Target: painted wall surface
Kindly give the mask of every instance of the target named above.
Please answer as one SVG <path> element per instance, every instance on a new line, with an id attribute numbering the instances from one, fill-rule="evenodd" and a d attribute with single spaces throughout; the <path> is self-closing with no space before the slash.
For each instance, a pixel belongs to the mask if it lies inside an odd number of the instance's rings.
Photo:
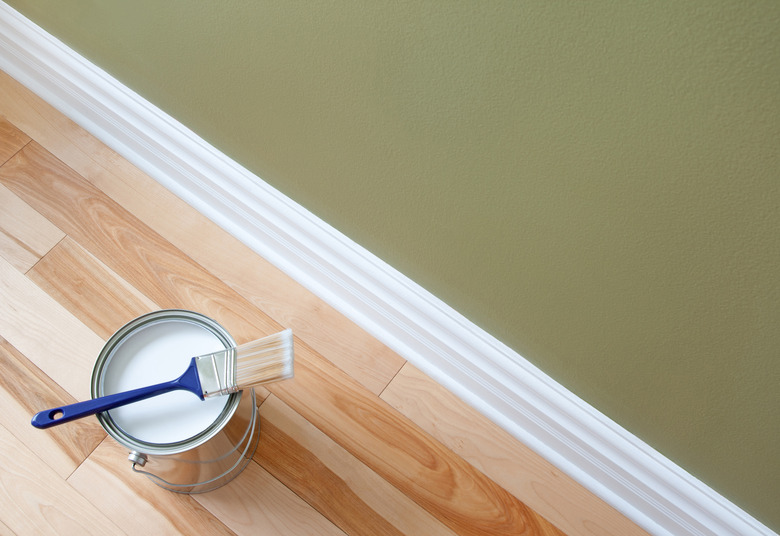
<path id="1" fill-rule="evenodd" d="M 453 306 L 574 392 L 768 525 L 780 528 L 780 235 L 780 2 L 709 0 L 681 2 L 412 1 L 408 2 L 186 1 L 10 0 L 9 4 L 200 134 L 231 157 Z"/>

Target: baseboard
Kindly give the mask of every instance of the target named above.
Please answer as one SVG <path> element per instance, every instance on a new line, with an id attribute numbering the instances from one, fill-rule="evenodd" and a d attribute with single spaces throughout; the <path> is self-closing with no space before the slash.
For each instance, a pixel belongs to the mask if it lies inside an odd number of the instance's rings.
<path id="1" fill-rule="evenodd" d="M 159 182 L 467 402 L 652 534 L 686 535 L 773 535 L 772 531 L 555 382 L 533 365 L 400 273 L 225 156 L 183 126 L 0 1 L 0 67 Z"/>

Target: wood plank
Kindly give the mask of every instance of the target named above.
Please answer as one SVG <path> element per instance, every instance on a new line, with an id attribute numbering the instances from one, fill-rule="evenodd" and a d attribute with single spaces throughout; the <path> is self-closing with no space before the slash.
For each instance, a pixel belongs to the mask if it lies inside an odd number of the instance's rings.
<path id="1" fill-rule="evenodd" d="M 33 141 L 0 169 L 0 182 L 12 185 L 31 202 L 55 219 L 81 247 L 102 264 L 91 267 L 98 272 L 108 270 L 107 278 L 118 277 L 141 294 L 149 297 L 149 302 L 142 301 L 141 305 L 154 303 L 163 308 L 179 308 L 196 310 L 221 322 L 239 343 L 282 331 L 282 326 L 263 314 L 255 314 L 255 319 L 250 326 L 230 304 L 246 302 L 239 295 L 118 205 Z M 94 322 L 95 296 L 89 304 L 74 303 L 69 297 L 80 293 L 81 276 L 69 267 L 60 265 L 66 272 L 47 278 L 46 287 L 86 324 Z M 124 305 L 106 302 L 102 307 L 115 308 L 108 326 L 115 325 L 117 318 L 125 318 Z M 70 385 L 76 378 L 64 379 L 65 370 L 54 373 L 59 384 L 61 378 Z M 261 386 L 255 389 L 260 401 L 269 393 Z M 91 356 L 90 367 L 98 353 Z M 82 262 L 89 262 L 82 254 Z M 50 369 L 41 366 L 48 374 Z M 247 328 L 240 332 L 239 326 Z"/>
<path id="2" fill-rule="evenodd" d="M 475 410 L 412 365 L 407 363 L 380 397 L 439 440 L 571 536 L 612 535 L 616 536 L 647 535 L 644 531 L 604 502 L 597 499 L 588 491 L 499 427 L 482 416 Z"/>
<path id="3" fill-rule="evenodd" d="M 233 304 L 246 302 L 239 295 L 97 189 L 35 142 L 31 143 L 0 168 L 0 181 L 53 222 L 97 258 L 130 284 L 163 308 L 187 308 L 191 304 L 197 305 L 199 311 L 213 318 L 227 319 L 236 326 L 246 326 L 249 333 L 236 330 L 229 330 L 239 343 L 280 331 L 282 326 L 265 315 L 256 315 L 255 322 L 250 328 L 238 315 Z"/>
<path id="4" fill-rule="evenodd" d="M 272 423 L 265 421 L 259 448 L 261 452 L 256 459 L 268 471 L 347 534 L 352 535 L 403 536 L 401 532 L 371 508 L 334 473 L 327 468 L 311 453 L 298 445 Z"/>
<path id="5" fill-rule="evenodd" d="M 114 272 L 70 238 L 66 238 L 46 255 L 27 273 L 28 277 L 88 326 L 98 335 L 106 339 L 127 322 L 145 313 L 159 309 L 157 305 L 122 279 Z"/>
<path id="6" fill-rule="evenodd" d="M 230 263 L 219 262 L 212 256 L 202 254 L 204 250 L 183 237 L 177 241 L 194 258 L 255 305 L 283 324 L 290 327 L 319 354 L 331 361 L 373 393 L 378 395 L 405 362 L 403 358 L 316 296 L 239 242 L 225 239 L 224 232 L 220 231 L 210 244 L 214 249 L 219 243 L 227 255 L 234 258 L 241 258 L 242 262 Z"/>
<path id="7" fill-rule="evenodd" d="M 400 491 L 346 451 L 272 394 L 261 407 L 261 435 L 255 459 L 262 466 L 301 497 L 314 506 L 348 534 L 360 535 L 379 534 L 397 534 L 439 536 L 455 534 Z"/>
<path id="8" fill-rule="evenodd" d="M 0 311 L 0 335 L 78 401 L 90 398 L 89 381 L 95 360 L 105 342 L 41 289 L 7 262 L 0 257 Z"/>
<path id="9" fill-rule="evenodd" d="M 176 246 L 257 306 L 286 326 L 290 327 L 315 350 L 344 370 L 375 394 L 379 394 L 404 363 L 403 359 L 320 299 L 216 225 L 118 155 L 0 70 L 0 93 L 4 94 L 0 110 L 50 152 Z M 241 259 L 241 262 L 224 262 L 224 258 Z"/>
<path id="10" fill-rule="evenodd" d="M 271 384 L 269 388 L 300 414 L 459 534 L 559 534 L 555 528 L 503 489 L 437 442 L 296 337 L 296 379 Z M 276 332 L 280 325 L 170 244 L 32 141 L 0 170 L 0 181 L 84 246 L 117 273 L 161 306 L 176 306 L 202 311 L 221 322 L 239 342 Z"/>
<path id="11" fill-rule="evenodd" d="M 64 237 L 63 233 L 7 189 L 0 186 L 0 254 L 21 272 L 26 272 L 49 250 Z M 4 163 L 29 142 L 30 138 L 4 118 L 0 116 L 0 166 Z"/>
<path id="12" fill-rule="evenodd" d="M 105 340 L 127 322 L 145 313 L 160 309 L 157 305 L 131 286 L 114 272 L 67 236 L 63 241 L 41 260 L 27 275 L 34 282 L 70 312 Z M 262 385 L 254 388 L 258 405 L 270 394 Z"/>
<path id="13" fill-rule="evenodd" d="M 31 140 L 29 136 L 17 128 L 4 117 L 0 114 L 0 166 Z"/>
<path id="14" fill-rule="evenodd" d="M 0 185 L 0 254 L 22 273 L 26 272 L 60 241 L 65 237 L 64 233 L 2 185 Z"/>
<path id="15" fill-rule="evenodd" d="M 0 426 L 0 459 L 4 468 L 0 473 L 0 519 L 5 525 L 18 534 L 34 534 L 38 535 L 51 534 L 56 536 L 71 535 L 77 536 L 88 534 L 92 535 L 125 534 L 122 530 L 94 506 L 71 487 L 12 435 L 4 426 Z"/>
<path id="16" fill-rule="evenodd" d="M 37 412 L 45 409 L 75 402 L 77 401 L 35 366 L 4 339 L 0 338 L 0 369 L 3 373 L 0 377 L 0 404 L 4 410 L 0 414 L 0 424 L 12 432 L 14 436 L 45 462 L 62 478 L 69 476 L 75 469 L 94 449 L 107 436 L 95 419 L 83 419 L 64 426 L 60 426 L 44 431 L 34 428 L 30 423 L 31 417 Z"/>
<path id="17" fill-rule="evenodd" d="M 157 535 L 192 534 L 227 535 L 234 534 L 225 524 L 208 511 L 190 495 L 174 493 L 158 486 L 145 476 L 133 472 L 127 458 L 127 450 L 111 438 L 106 438 L 81 466 L 67 479 L 68 483 L 129 534 L 152 534 Z"/>
<path id="18" fill-rule="evenodd" d="M 254 462 L 250 462 L 242 473 L 227 485 L 205 494 L 195 496 L 196 500 L 221 520 L 238 535 L 255 535 L 259 533 L 270 536 L 287 536 L 293 534 L 309 534 L 321 536 L 345 536 L 342 531 Z"/>
<path id="19" fill-rule="evenodd" d="M 562 534 L 554 526 L 399 413 L 363 389 L 343 372 L 312 356 L 299 344 L 296 355 L 304 358 L 297 360 L 295 380 L 269 385 L 269 390 L 354 455 L 457 533 L 466 535 L 511 534 L 545 535 Z"/>

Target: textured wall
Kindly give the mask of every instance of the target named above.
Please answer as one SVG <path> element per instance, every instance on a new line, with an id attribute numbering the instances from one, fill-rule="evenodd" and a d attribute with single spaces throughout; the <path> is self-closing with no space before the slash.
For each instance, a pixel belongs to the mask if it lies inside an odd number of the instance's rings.
<path id="1" fill-rule="evenodd" d="M 9 3 L 285 193 L 452 305 L 579 395 L 763 521 L 780 528 L 780 422 L 780 306 L 780 3 L 714 0 L 679 2 L 292 2 L 288 1 L 156 2 L 14 0 Z"/>

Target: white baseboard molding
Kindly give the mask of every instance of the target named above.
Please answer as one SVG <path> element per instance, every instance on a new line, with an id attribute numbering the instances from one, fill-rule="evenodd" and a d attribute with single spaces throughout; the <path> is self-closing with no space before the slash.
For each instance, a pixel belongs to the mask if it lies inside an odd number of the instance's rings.
<path id="1" fill-rule="evenodd" d="M 650 533 L 681 535 L 774 535 L 771 530 L 572 394 L 509 348 L 484 332 L 438 299 L 225 156 L 192 132 L 0 1 L 0 67 L 159 182 L 467 402 Z"/>

